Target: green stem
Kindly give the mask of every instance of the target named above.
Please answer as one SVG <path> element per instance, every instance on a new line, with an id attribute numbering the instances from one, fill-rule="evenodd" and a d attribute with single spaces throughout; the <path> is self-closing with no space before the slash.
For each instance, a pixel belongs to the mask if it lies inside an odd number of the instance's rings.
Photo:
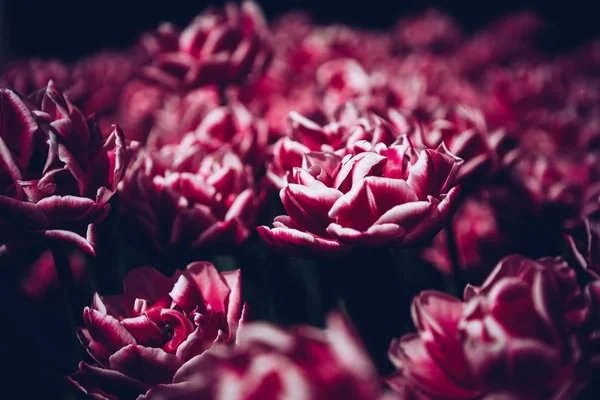
<path id="1" fill-rule="evenodd" d="M 445 227 L 447 242 L 447 249 L 452 268 L 451 275 L 448 281 L 448 292 L 449 292 L 456 296 L 461 297 L 463 288 L 464 290 L 465 281 L 460 261 L 460 256 L 457 243 L 452 224 L 452 220 L 450 220 Z"/>

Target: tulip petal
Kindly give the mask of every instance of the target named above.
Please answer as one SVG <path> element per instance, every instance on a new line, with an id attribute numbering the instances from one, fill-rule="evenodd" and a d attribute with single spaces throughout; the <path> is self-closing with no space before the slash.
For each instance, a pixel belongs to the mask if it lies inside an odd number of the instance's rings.
<path id="1" fill-rule="evenodd" d="M 406 335 L 399 340 L 395 340 L 390 344 L 389 355 L 390 359 L 403 374 L 407 381 L 415 385 L 432 396 L 443 398 L 473 398 L 477 396 L 478 392 L 465 389 L 459 386 L 449 378 L 446 374 L 430 356 L 418 335 Z"/>
<path id="2" fill-rule="evenodd" d="M 321 188 L 304 186 L 296 184 L 290 184 L 285 188 L 281 190 L 281 197 L 282 203 L 287 212 L 297 225 L 305 230 L 319 234 L 323 234 L 327 226 L 330 221 L 327 215 L 334 204 L 343 194 L 335 189 L 323 187 Z"/>
<path id="3" fill-rule="evenodd" d="M 424 200 L 429 195 L 437 196 L 447 191 L 454 182 L 455 176 L 458 171 L 457 165 L 461 163 L 451 156 L 430 149 L 426 149 L 420 153 L 418 161 L 409 168 L 409 175 L 407 181 L 409 185 L 415 192 L 420 200 Z"/>
<path id="4" fill-rule="evenodd" d="M 418 199 L 415 194 L 405 181 L 379 177 L 367 177 L 357 184 L 347 193 L 338 199 L 332 207 L 329 213 L 330 217 L 335 219 L 337 224 L 358 230 L 366 230 L 379 220 L 381 216 L 397 205 L 413 202 Z M 394 223 L 397 221 L 385 221 Z"/>
<path id="5" fill-rule="evenodd" d="M 94 201 L 87 198 L 75 196 L 53 196 L 40 200 L 37 204 L 46 215 L 51 224 L 59 224 L 71 222 L 79 220 L 87 216 L 93 211 L 95 210 L 96 205 Z"/>
<path id="6" fill-rule="evenodd" d="M 355 246 L 359 245 L 374 246 L 382 246 L 391 242 L 397 243 L 401 244 L 405 233 L 404 229 L 400 226 L 395 224 L 381 224 L 373 225 L 365 231 L 361 231 L 350 228 L 343 227 L 338 224 L 332 223 L 327 227 L 327 232 L 331 237 L 335 238 L 344 243 L 350 244 Z"/>
<path id="7" fill-rule="evenodd" d="M 186 270 L 180 273 L 177 280 L 170 293 L 174 303 L 184 310 L 190 312 L 199 305 L 207 304 L 214 312 L 224 314 L 226 312 L 231 291 L 222 275 L 218 272 L 212 264 L 208 262 L 197 262 L 189 265 Z"/>
<path id="8" fill-rule="evenodd" d="M 251 212 L 253 209 L 254 192 L 253 189 L 249 188 L 238 194 L 236 198 L 229 208 L 224 218 L 224 222 L 235 218 L 239 218 L 244 221 L 250 220 L 252 216 Z"/>
<path id="9" fill-rule="evenodd" d="M 233 342 L 235 342 L 237 330 L 241 312 L 242 302 L 242 283 L 241 270 L 238 270 L 223 272 L 222 275 L 231 290 L 227 312 L 227 322 L 229 329 L 229 339 Z"/>
<path id="10" fill-rule="evenodd" d="M 49 239 L 67 242 L 72 244 L 76 246 L 85 253 L 94 256 L 95 254 L 95 250 L 91 243 L 87 239 L 76 233 L 71 231 L 54 229 L 41 232 L 45 237 Z"/>
<path id="11" fill-rule="evenodd" d="M 36 121 L 26 104 L 11 90 L 2 88 L 0 91 L 0 138 L 13 153 L 16 154 L 22 165 L 27 167 L 32 156 L 35 142 L 33 137 L 38 128 Z"/>
<path id="12" fill-rule="evenodd" d="M 95 343 L 99 345 L 98 349 L 103 349 L 107 351 L 102 354 L 95 353 L 98 358 L 104 362 L 108 354 L 113 353 L 125 346 L 136 343 L 135 338 L 114 318 L 108 315 L 103 314 L 87 307 L 84 310 L 84 322 L 91 339 L 90 346 L 90 351 Z"/>
<path id="13" fill-rule="evenodd" d="M 150 348 L 132 344 L 122 348 L 110 357 L 109 361 L 111 369 L 122 373 L 127 376 L 151 386 L 163 383 L 171 383 L 174 374 L 181 365 L 177 357 L 158 348 Z"/>
<path id="14" fill-rule="evenodd" d="M 138 381 L 119 372 L 89 365 L 83 362 L 79 363 L 79 372 L 69 378 L 69 380 L 85 393 L 91 395 L 100 395 L 104 398 L 114 399 L 119 398 L 133 398 L 146 392 L 150 387 Z"/>
<path id="15" fill-rule="evenodd" d="M 433 210 L 433 204 L 425 201 L 416 201 L 398 205 L 392 208 L 382 215 L 375 223 L 375 225 L 380 224 L 391 223 L 399 225 L 407 229 L 411 229 L 414 225 L 427 216 Z"/>
<path id="16" fill-rule="evenodd" d="M 470 387 L 473 378 L 463 352 L 462 342 L 456 339 L 460 338 L 459 326 L 466 305 L 461 301 L 444 293 L 432 291 L 424 291 L 415 298 L 411 309 L 414 323 L 421 335 L 421 339 L 430 356 L 448 375 L 452 379 L 463 387 Z"/>
<path id="17" fill-rule="evenodd" d="M 373 175 L 382 176 L 387 160 L 385 157 L 373 152 L 363 152 L 343 162 L 334 182 L 334 187 L 344 193 L 347 193 L 353 186 L 362 181 L 365 177 Z"/>
<path id="18" fill-rule="evenodd" d="M 348 252 L 351 248 L 347 245 L 343 244 L 336 240 L 315 236 L 309 233 L 298 230 L 285 227 L 280 227 L 270 228 L 266 226 L 258 226 L 257 231 L 262 239 L 272 248 L 293 256 L 304 257 L 315 255 L 319 255 L 333 257 L 339 257 Z"/>
<path id="19" fill-rule="evenodd" d="M 0 214 L 2 218 L 29 227 L 34 227 L 41 228 L 49 225 L 48 219 L 41 209 L 36 204 L 20 201 L 6 196 L 0 195 Z"/>
<path id="20" fill-rule="evenodd" d="M 120 321 L 121 325 L 125 327 L 129 331 L 139 344 L 150 347 L 159 347 L 162 343 L 163 338 L 160 328 L 149 318 L 145 315 L 139 315 L 138 317 L 126 318 Z"/>

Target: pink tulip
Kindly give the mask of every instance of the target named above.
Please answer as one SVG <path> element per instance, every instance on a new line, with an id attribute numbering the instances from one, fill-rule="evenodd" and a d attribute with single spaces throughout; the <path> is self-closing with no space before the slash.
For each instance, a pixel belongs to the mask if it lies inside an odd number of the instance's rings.
<path id="1" fill-rule="evenodd" d="M 6 89 L 0 89 L 0 106 L 2 110 L 2 127 L 0 133 L 0 243 L 9 244 L 14 241 L 25 240 L 28 235 L 40 235 L 52 240 L 56 239 L 72 242 L 88 253 L 94 253 L 94 226 L 105 218 L 110 208 L 108 202 L 115 192 L 124 173 L 126 161 L 126 150 L 123 135 L 119 127 L 114 126 L 112 133 L 105 142 L 91 120 L 86 120 L 79 110 L 68 101 L 51 80 L 47 88 L 33 94 L 30 100 L 33 105 L 29 106 L 15 93 Z"/>
<path id="2" fill-rule="evenodd" d="M 90 355 L 97 363 L 93 366 L 81 361 L 79 371 L 69 378 L 81 391 L 95 398 L 106 399 L 137 397 L 157 385 L 170 383 L 182 365 L 217 344 L 234 344 L 246 311 L 242 311 L 240 270 L 220 274 L 211 263 L 197 262 L 189 265 L 185 271 L 178 271 L 171 279 L 150 268 L 141 268 L 130 271 L 124 281 L 124 293 L 120 295 L 103 297 L 95 293 L 92 307 L 86 307 L 83 314 L 85 327 L 79 331 L 80 340 Z"/>
<path id="3" fill-rule="evenodd" d="M 372 145 L 366 141 L 360 141 L 355 144 L 353 153 L 342 156 L 325 152 L 312 152 L 304 155 L 302 168 L 294 168 L 287 186 L 281 190 L 280 195 L 284 207 L 288 214 L 276 217 L 273 228 L 260 226 L 257 231 L 269 245 L 281 251 L 295 255 L 316 254 L 338 256 L 347 252 L 354 246 L 410 246 L 430 240 L 440 230 L 456 207 L 458 187 L 453 186 L 462 162 L 443 146 L 437 149 L 420 149 L 413 146 L 405 135 L 396 142 L 389 147 L 382 143 Z"/>
<path id="4" fill-rule="evenodd" d="M 509 395 L 513 398 L 545 399 L 550 398 L 574 398 L 584 385 L 587 375 L 581 348 L 586 345 L 582 335 L 588 308 L 582 292 L 575 278 L 575 273 L 561 258 L 548 258 L 534 261 L 521 256 L 509 256 L 500 262 L 481 287 L 466 286 L 464 301 L 433 291 L 422 292 L 413 302 L 412 314 L 417 331 L 392 342 L 388 355 L 398 371 L 386 380 L 393 388 L 414 393 L 428 399 L 461 399 L 496 398 Z"/>

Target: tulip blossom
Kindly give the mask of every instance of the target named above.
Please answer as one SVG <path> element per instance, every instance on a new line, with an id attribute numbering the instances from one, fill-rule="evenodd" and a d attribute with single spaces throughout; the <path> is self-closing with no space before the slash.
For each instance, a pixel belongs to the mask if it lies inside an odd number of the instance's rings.
<path id="1" fill-rule="evenodd" d="M 417 332 L 393 341 L 389 351 L 390 358 L 397 368 L 397 372 L 386 379 L 391 387 L 430 399 L 466 399 L 506 397 L 536 399 L 559 398 L 574 398 L 584 385 L 587 374 L 581 350 L 586 344 L 582 335 L 588 307 L 573 270 L 561 258 L 547 258 L 536 261 L 515 255 L 502 260 L 481 287 L 466 286 L 464 302 L 440 292 L 424 291 L 413 300 L 412 313 Z"/>
<path id="2" fill-rule="evenodd" d="M 58 60 L 49 60 L 31 59 L 29 60 L 23 60 L 9 63 L 0 77 L 0 87 L 5 87 L 13 90 L 23 95 L 31 93 L 47 86 L 48 81 L 52 80 L 58 84 L 61 88 L 68 88 L 72 82 L 72 77 L 71 68 L 64 63 Z"/>
<path id="3" fill-rule="evenodd" d="M 148 53 L 151 62 L 141 71 L 143 76 L 173 90 L 188 89 L 208 84 L 236 84 L 248 79 L 254 79 L 262 74 L 269 65 L 271 50 L 267 37 L 268 29 L 260 8 L 255 2 L 245 1 L 239 6 L 229 2 L 222 10 L 209 9 L 198 16 L 181 32 L 169 25 L 163 25 L 155 32 L 144 35 L 141 39 L 141 45 Z"/>
<path id="4" fill-rule="evenodd" d="M 1 124 L 0 129 L 0 243 L 9 244 L 13 241 L 25 240 L 28 235 L 41 235 L 49 239 L 57 239 L 72 242 L 88 253 L 94 253 L 94 226 L 105 218 L 110 208 L 108 202 L 116 191 L 125 169 L 126 148 L 121 130 L 116 125 L 110 136 L 104 142 L 93 121 L 85 119 L 81 112 L 68 101 L 51 80 L 47 88 L 36 93 L 30 98 L 31 108 L 15 93 L 6 89 L 0 89 Z"/>
<path id="5" fill-rule="evenodd" d="M 589 167 L 582 162 L 565 157 L 550 157 L 533 153 L 528 153 L 521 157 L 512 167 L 510 172 L 515 182 L 526 190 L 532 201 L 535 208 L 532 212 L 537 213 L 542 213 L 549 219 L 562 223 L 579 217 L 582 213 L 586 198 L 589 194 L 589 190 L 593 189 L 591 183 Z"/>
<path id="6" fill-rule="evenodd" d="M 253 323 L 244 325 L 239 331 L 238 344 L 235 348 L 215 348 L 189 361 L 174 376 L 173 383 L 154 387 L 139 399 L 149 400 L 173 398 L 192 399 L 262 399 L 266 400 L 291 399 L 344 399 L 371 400 L 381 398 L 382 394 L 375 369 L 356 334 L 340 315 L 332 314 L 327 320 L 327 328 L 323 330 L 307 327 L 300 327 L 288 332 L 266 323 Z"/>
<path id="7" fill-rule="evenodd" d="M 407 246 L 419 244 L 432 238 L 440 230 L 456 207 L 458 188 L 453 185 L 463 160 L 456 157 L 442 144 L 437 150 L 414 148 L 405 135 L 389 147 L 382 143 L 372 145 L 365 140 L 355 143 L 353 152 L 342 157 L 334 153 L 322 152 L 311 152 L 304 155 L 303 168 L 295 168 L 290 176 L 288 185 L 281 190 L 280 196 L 287 214 L 275 218 L 273 228 L 262 226 L 258 228 L 259 235 L 273 248 L 294 255 L 317 254 L 335 256 L 342 255 L 355 246 Z"/>
<path id="8" fill-rule="evenodd" d="M 109 112 L 113 112 L 118 105 L 121 93 L 125 85 L 132 77 L 139 61 L 134 57 L 124 53 L 110 52 L 101 52 L 76 63 L 72 68 L 72 77 L 73 83 L 67 90 L 69 99 L 80 108 L 85 115 L 93 114 L 103 115 Z"/>
<path id="9" fill-rule="evenodd" d="M 219 95 L 215 87 L 207 86 L 187 91 L 183 94 L 170 91 L 141 79 L 136 79 L 127 84 L 122 92 L 118 109 L 118 117 L 127 133 L 127 138 L 158 147 L 165 144 L 176 143 L 187 133 L 195 129 L 207 113 L 219 105 Z"/>
<path id="10" fill-rule="evenodd" d="M 143 394 L 153 386 L 170 382 L 181 366 L 217 343 L 224 344 L 235 344 L 238 327 L 243 321 L 240 270 L 219 273 L 211 263 L 197 262 L 189 265 L 185 271 L 179 271 L 172 277 L 167 277 L 150 268 L 141 268 L 130 271 L 124 281 L 124 294 L 104 297 L 95 293 L 92 307 L 86 307 L 83 314 L 85 326 L 77 334 L 89 354 L 98 364 L 92 365 L 82 362 L 79 366 L 79 371 L 69 378 L 84 393 L 102 399 L 128 398 Z"/>
<path id="11" fill-rule="evenodd" d="M 272 158 L 267 167 L 267 179 L 278 189 L 284 188 L 294 168 L 302 167 L 305 154 L 313 152 L 328 152 L 342 157 L 351 153 L 354 145 L 362 141 L 367 141 L 373 145 L 380 143 L 388 145 L 392 144 L 400 135 L 390 124 L 373 114 L 361 118 L 359 111 L 349 102 L 341 111 L 337 122 L 334 122 L 321 126 L 295 112 L 291 112 L 288 117 L 289 129 L 289 136 L 278 140 L 272 148 Z"/>
<path id="12" fill-rule="evenodd" d="M 268 140 L 268 128 L 264 121 L 254 117 L 242 104 L 233 104 L 227 107 L 216 108 L 209 112 L 196 128 L 194 132 L 189 134 L 189 139 L 198 141 L 210 151 L 215 151 L 225 146 L 231 146 L 232 150 L 240 156 L 241 160 L 258 168 L 262 163 Z"/>
<path id="13" fill-rule="evenodd" d="M 192 249 L 210 250 L 215 246 L 239 245 L 249 236 L 257 203 L 251 167 L 243 164 L 237 155 L 225 147 L 213 152 L 208 151 L 192 137 L 192 140 L 154 150 L 147 149 L 140 152 L 129 170 L 120 190 L 124 228 L 131 233 L 129 237 L 134 245 L 146 249 L 152 248 L 160 254 L 183 254 Z"/>
<path id="14" fill-rule="evenodd" d="M 394 46 L 395 50 L 402 53 L 413 51 L 427 51 L 444 53 L 454 49 L 461 44 L 463 35 L 460 28 L 452 18 L 435 10 L 430 10 L 422 15 L 417 16 L 400 20 L 394 32 Z"/>

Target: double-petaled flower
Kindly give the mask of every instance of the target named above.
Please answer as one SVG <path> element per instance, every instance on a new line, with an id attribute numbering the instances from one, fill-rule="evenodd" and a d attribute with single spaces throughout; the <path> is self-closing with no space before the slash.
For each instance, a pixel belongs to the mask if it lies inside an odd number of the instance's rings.
<path id="1" fill-rule="evenodd" d="M 466 399 L 507 397 L 540 399 L 555 398 L 574 398 L 585 383 L 588 371 L 587 357 L 583 356 L 581 349 L 586 346 L 584 324 L 588 311 L 588 307 L 573 270 L 561 258 L 547 258 L 534 261 L 521 256 L 509 256 L 500 262 L 481 287 L 466 286 L 465 302 L 442 293 L 427 291 L 414 298 L 412 312 L 417 331 L 392 342 L 389 352 L 390 358 L 397 368 L 397 372 L 386 380 L 392 387 L 405 392 L 413 392 L 422 398 L 441 399 Z"/>
<path id="2" fill-rule="evenodd" d="M 210 151 L 216 151 L 225 146 L 230 146 L 243 162 L 250 164 L 258 169 L 263 162 L 269 136 L 268 128 L 264 120 L 255 117 L 241 104 L 234 103 L 228 106 L 215 108 L 207 114 L 194 131 L 187 136 L 186 140 L 197 141 Z"/>
<path id="3" fill-rule="evenodd" d="M 65 97 L 51 80 L 47 87 L 31 96 L 29 105 L 13 92 L 6 89 L 0 89 L 1 124 L 0 129 L 0 244 L 11 244 L 32 235 L 72 242 L 88 253 L 93 253 L 94 226 L 105 218 L 110 208 L 108 202 L 115 192 L 125 170 L 126 148 L 121 130 L 116 125 L 108 138 L 104 141 L 92 120 L 88 120 Z"/>
<path id="4" fill-rule="evenodd" d="M 185 271 L 179 271 L 172 277 L 166 277 L 150 267 L 131 270 L 124 281 L 124 294 L 104 297 L 95 293 L 92 307 L 86 307 L 83 314 L 85 326 L 77 334 L 89 354 L 97 364 L 80 363 L 78 372 L 69 379 L 86 394 L 102 399 L 134 398 L 145 393 L 153 386 L 170 383 L 180 367 L 187 361 L 211 348 L 215 344 L 231 345 L 235 343 L 238 328 L 245 314 L 242 308 L 240 270 L 220 273 L 211 264 L 206 262 L 197 262 L 189 265 Z"/>
<path id="5" fill-rule="evenodd" d="M 256 198 L 251 167 L 243 163 L 235 153 L 225 147 L 213 152 L 207 151 L 194 137 L 177 144 L 165 146 L 157 150 L 146 149 L 140 152 L 129 170 L 121 188 L 122 212 L 125 228 L 131 230 L 132 244 L 154 249 L 161 254 L 169 254 L 197 249 L 207 250 L 220 245 L 239 245 L 249 236 L 255 215 Z"/>
<path id="6" fill-rule="evenodd" d="M 147 50 L 151 62 L 142 71 L 143 76 L 171 89 L 191 88 L 209 84 L 237 84 L 247 79 L 254 79 L 262 75 L 268 66 L 271 58 L 271 47 L 268 41 L 268 28 L 259 6 L 252 1 L 245 1 L 239 6 L 229 2 L 222 10 L 210 9 L 197 16 L 183 31 L 179 32 L 170 25 L 163 25 L 156 32 L 144 35 L 141 40 L 141 45 Z"/>
<path id="7" fill-rule="evenodd" d="M 296 255 L 317 254 L 338 256 L 357 246 L 410 246 L 430 239 L 439 231 L 455 209 L 458 191 L 454 183 L 463 160 L 456 157 L 443 145 L 436 149 L 413 147 L 407 137 L 403 136 L 389 147 L 382 143 L 372 145 L 367 141 L 360 141 L 354 144 L 352 153 L 342 156 L 327 152 L 309 152 L 303 156 L 303 168 L 294 168 L 287 186 L 281 190 L 280 195 L 284 207 L 288 214 L 276 217 L 273 228 L 262 226 L 258 228 L 259 234 L 270 245 L 279 250 Z"/>

